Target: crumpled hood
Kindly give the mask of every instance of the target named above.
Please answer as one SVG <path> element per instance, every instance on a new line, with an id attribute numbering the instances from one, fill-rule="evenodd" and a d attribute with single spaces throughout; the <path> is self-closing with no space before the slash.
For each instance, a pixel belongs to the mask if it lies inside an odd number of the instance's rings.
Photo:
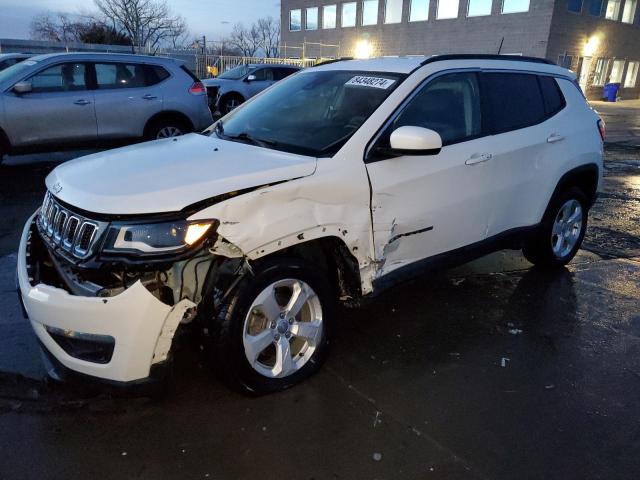
<path id="1" fill-rule="evenodd" d="M 86 211 L 104 214 L 141 214 L 179 211 L 188 206 L 221 194 L 314 174 L 317 159 L 191 133 L 185 136 L 154 141 L 99 153 L 79 158 L 58 166 L 46 179 L 47 188 L 57 197 L 70 205 Z"/>

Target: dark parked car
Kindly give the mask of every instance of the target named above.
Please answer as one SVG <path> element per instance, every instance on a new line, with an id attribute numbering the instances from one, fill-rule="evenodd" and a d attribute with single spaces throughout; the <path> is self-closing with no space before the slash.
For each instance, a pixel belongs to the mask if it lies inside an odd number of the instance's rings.
<path id="1" fill-rule="evenodd" d="M 216 78 L 203 80 L 207 90 L 210 108 L 214 114 L 217 110 L 224 115 L 234 109 L 245 101 L 264 90 L 273 84 L 300 70 L 300 68 L 292 65 L 279 65 L 249 64 L 238 66 L 225 72 Z"/>

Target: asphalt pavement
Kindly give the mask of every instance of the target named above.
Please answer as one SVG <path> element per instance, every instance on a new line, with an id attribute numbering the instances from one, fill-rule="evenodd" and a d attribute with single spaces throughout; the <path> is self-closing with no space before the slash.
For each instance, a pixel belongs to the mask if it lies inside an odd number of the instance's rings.
<path id="1" fill-rule="evenodd" d="M 258 398 L 243 397 L 226 389 L 211 374 L 187 336 L 176 351 L 175 389 L 159 400 L 79 383 L 57 384 L 45 381 L 36 342 L 18 308 L 13 275 L 18 235 L 24 221 L 42 200 L 44 176 L 57 164 L 46 157 L 14 158 L 0 168 L 0 321 L 0 479 L 142 478 L 283 479 L 633 479 L 640 470 L 640 153 L 630 140 L 607 145 L 605 187 L 592 212 L 583 250 L 567 269 L 553 274 L 533 270 L 518 252 L 500 252 L 446 273 L 424 277 L 392 290 L 361 309 L 342 309 L 329 360 L 317 376 L 284 393 Z"/>

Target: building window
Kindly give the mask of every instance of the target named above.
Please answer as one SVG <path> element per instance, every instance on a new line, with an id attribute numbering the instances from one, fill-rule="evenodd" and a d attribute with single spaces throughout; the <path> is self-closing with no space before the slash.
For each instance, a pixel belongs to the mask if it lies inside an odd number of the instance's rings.
<path id="1" fill-rule="evenodd" d="M 559 55 L 557 64 L 562 67 L 564 68 L 571 69 L 573 61 L 573 57 L 572 55 L 562 54 L 563 55 Z"/>
<path id="2" fill-rule="evenodd" d="M 605 14 L 605 18 L 615 21 L 619 19 L 621 0 L 608 0 Z"/>
<path id="3" fill-rule="evenodd" d="M 631 88 L 635 87 L 638 73 L 640 66 L 640 62 L 636 61 L 628 63 L 627 72 L 625 77 L 624 86 L 626 88 Z"/>
<path id="4" fill-rule="evenodd" d="M 362 26 L 372 25 L 376 25 L 378 22 L 378 8 L 379 10 L 378 0 L 363 0 L 362 9 Z"/>
<path id="5" fill-rule="evenodd" d="M 492 0 L 468 0 L 468 4 L 467 17 L 491 15 Z"/>
<path id="6" fill-rule="evenodd" d="M 341 23 L 342 27 L 356 27 L 357 2 L 350 2 L 348 3 L 343 3 L 342 8 L 342 16 Z"/>
<path id="7" fill-rule="evenodd" d="M 613 63 L 609 81 L 609 83 L 621 83 L 625 64 L 625 60 L 614 60 Z"/>
<path id="8" fill-rule="evenodd" d="M 290 10 L 290 20 L 289 27 L 290 31 L 299 31 L 301 30 L 302 20 L 302 13 L 301 9 Z"/>
<path id="9" fill-rule="evenodd" d="M 589 14 L 595 16 L 600 16 L 602 12 L 603 2 L 603 0 L 590 0 L 589 7 Z"/>
<path id="10" fill-rule="evenodd" d="M 437 5 L 437 10 L 436 19 L 452 19 L 458 17 L 459 7 L 459 0 L 438 0 Z"/>
<path id="11" fill-rule="evenodd" d="M 600 86 L 604 85 L 609 63 L 609 59 L 603 58 L 599 58 L 596 63 L 593 80 L 593 86 Z"/>
<path id="12" fill-rule="evenodd" d="M 581 13 L 583 4 L 583 0 L 568 0 L 568 10 L 572 12 L 579 13 Z"/>
<path id="13" fill-rule="evenodd" d="M 403 4 L 403 0 L 386 0 L 385 7 L 385 23 L 390 24 L 396 23 L 400 23 L 402 20 Z"/>
<path id="14" fill-rule="evenodd" d="M 622 22 L 630 24 L 633 24 L 635 16 L 637 5 L 637 0 L 626 0 L 622 16 Z"/>
<path id="15" fill-rule="evenodd" d="M 337 9 L 335 4 L 333 5 L 328 5 L 323 7 L 323 29 L 332 29 L 336 28 L 336 11 Z"/>
<path id="16" fill-rule="evenodd" d="M 506 14 L 511 13 L 515 13 L 528 12 L 529 8 L 530 0 L 503 0 L 502 9 L 502 13 Z"/>
<path id="17" fill-rule="evenodd" d="M 306 25 L 305 23 L 306 30 L 318 30 L 318 7 L 312 7 L 306 9 Z"/>
<path id="18" fill-rule="evenodd" d="M 410 7 L 410 11 L 409 22 L 421 21 L 427 21 L 429 17 L 429 0 L 411 0 Z"/>

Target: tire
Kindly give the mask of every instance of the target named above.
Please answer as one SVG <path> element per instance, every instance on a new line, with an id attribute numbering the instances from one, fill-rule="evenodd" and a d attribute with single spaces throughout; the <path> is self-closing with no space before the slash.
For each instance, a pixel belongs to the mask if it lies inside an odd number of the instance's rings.
<path id="1" fill-rule="evenodd" d="M 176 117 L 166 117 L 153 121 L 147 128 L 145 136 L 147 140 L 152 140 L 175 137 L 183 135 L 192 131 L 191 126 L 183 119 Z"/>
<path id="2" fill-rule="evenodd" d="M 205 320 L 209 334 L 205 347 L 214 370 L 225 383 L 235 390 L 254 395 L 268 394 L 286 389 L 308 378 L 318 370 L 325 359 L 328 352 L 331 325 L 335 318 L 336 295 L 322 270 L 296 258 L 277 258 L 254 269 L 254 275 L 248 275 L 239 283 L 210 320 Z M 289 321 L 288 315 L 280 315 L 296 288 L 296 284 L 310 295 L 295 318 Z"/>
<path id="3" fill-rule="evenodd" d="M 576 187 L 571 187 L 557 195 L 552 199 L 546 211 L 539 229 L 526 244 L 523 249 L 523 254 L 527 260 L 537 266 L 545 268 L 558 268 L 567 265 L 574 257 L 582 245 L 588 221 L 588 212 L 590 205 L 583 191 Z"/>
<path id="4" fill-rule="evenodd" d="M 243 97 L 237 94 L 227 94 L 221 98 L 219 106 L 220 114 L 225 115 L 229 113 L 240 105 L 245 101 Z"/>

